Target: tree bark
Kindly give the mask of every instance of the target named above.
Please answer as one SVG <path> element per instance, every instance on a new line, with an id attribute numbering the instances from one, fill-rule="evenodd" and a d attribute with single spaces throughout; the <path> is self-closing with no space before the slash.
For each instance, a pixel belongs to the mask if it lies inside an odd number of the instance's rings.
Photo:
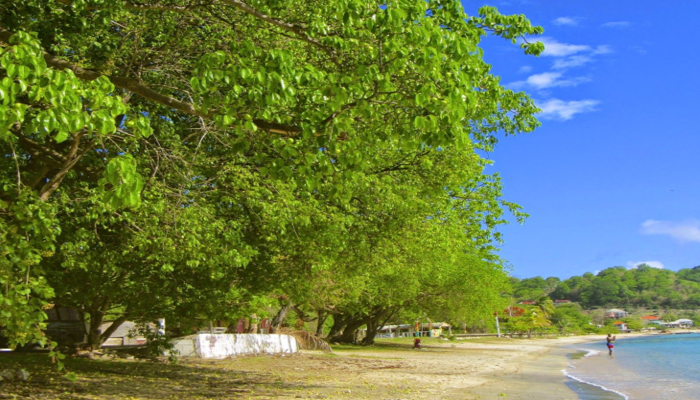
<path id="1" fill-rule="evenodd" d="M 352 344 L 356 343 L 355 331 L 365 324 L 366 320 L 366 316 L 350 316 L 345 320 L 347 321 L 344 326 L 342 332 L 332 337 L 331 337 L 330 341 L 334 343 L 343 343 Z"/>
<path id="2" fill-rule="evenodd" d="M 368 345 L 372 345 L 375 343 L 374 340 L 379 328 L 381 328 L 379 321 L 380 316 L 375 318 L 368 318 L 366 322 L 367 327 L 366 334 L 361 343 L 361 344 L 366 346 Z"/>
<path id="3" fill-rule="evenodd" d="M 90 322 L 88 330 L 87 339 L 87 346 L 92 350 L 96 349 L 99 345 L 99 342 L 101 333 L 99 330 L 101 323 L 102 325 L 103 317 L 100 313 L 94 313 L 90 312 Z"/>
<path id="4" fill-rule="evenodd" d="M 318 310 L 317 315 L 317 324 L 315 334 L 319 337 L 323 337 L 323 329 L 325 322 L 326 321 L 328 317 L 328 313 L 326 311 L 322 310 Z"/>
<path id="5" fill-rule="evenodd" d="M 281 326 L 284 322 L 293 306 L 293 302 L 285 296 L 280 296 L 279 300 L 281 307 L 280 309 L 271 322 L 270 329 L 270 333 L 278 333 Z"/>
<path id="6" fill-rule="evenodd" d="M 386 324 L 389 319 L 394 315 L 398 308 L 394 309 L 392 312 L 391 309 L 377 308 L 374 312 L 367 317 L 366 321 L 367 329 L 366 334 L 362 341 L 363 345 L 374 345 L 374 340 L 379 329 Z M 382 321 L 381 321 L 386 315 L 387 317 Z"/>
<path id="7" fill-rule="evenodd" d="M 333 324 L 328 335 L 331 338 L 339 335 L 343 330 L 347 324 L 348 317 L 339 314 L 333 314 Z"/>
<path id="8" fill-rule="evenodd" d="M 87 334 L 87 347 L 93 350 L 97 349 L 101 344 L 100 338 L 102 333 L 100 330 L 100 326 L 102 325 L 104 319 L 104 315 L 98 308 L 94 307 L 87 311 L 90 317 L 90 321 Z"/>

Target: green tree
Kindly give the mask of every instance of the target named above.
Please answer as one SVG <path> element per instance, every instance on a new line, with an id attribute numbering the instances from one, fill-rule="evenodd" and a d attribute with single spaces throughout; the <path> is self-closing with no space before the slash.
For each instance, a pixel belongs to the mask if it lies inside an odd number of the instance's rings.
<path id="1" fill-rule="evenodd" d="M 640 330 L 644 327 L 643 323 L 641 319 L 637 317 L 630 317 L 622 319 L 624 320 L 622 321 L 627 325 L 628 329 L 633 330 Z"/>
<path id="2" fill-rule="evenodd" d="M 523 300 L 534 301 L 548 294 L 548 289 L 551 283 L 539 276 L 532 278 L 528 278 L 520 280 L 516 278 L 512 278 L 511 280 L 513 287 L 513 295 L 518 300 Z"/>
<path id="3" fill-rule="evenodd" d="M 580 305 L 575 303 L 565 303 L 557 306 L 554 313 L 550 318 L 552 324 L 558 328 L 560 332 L 564 334 L 571 333 L 579 334 L 590 331 L 592 330 L 591 319 L 582 313 L 582 309 Z"/>
<path id="4" fill-rule="evenodd" d="M 479 42 L 488 32 L 514 42 L 521 36 L 543 33 L 520 15 L 506 16 L 487 6 L 476 16 L 468 16 L 454 0 L 401 0 L 379 8 L 376 3 L 352 0 L 324 2 L 223 0 L 214 4 L 181 0 L 140 2 L 104 0 L 29 0 L 0 3 L 0 147 L 3 152 L 0 203 L 0 270 L 2 323 L 18 342 L 41 339 L 42 308 L 57 290 L 61 300 L 81 305 L 96 324 L 101 307 L 89 306 L 91 294 L 74 294 L 60 272 L 68 268 L 67 279 L 102 279 L 125 274 L 124 288 L 159 292 L 148 284 L 169 290 L 140 299 L 158 304 L 141 318 L 175 311 L 173 304 L 201 305 L 235 285 L 230 294 L 272 292 L 268 282 L 295 259 L 278 291 L 290 290 L 298 281 L 317 277 L 308 270 L 328 265 L 334 274 L 344 246 L 333 250 L 332 233 L 352 232 L 357 243 L 365 232 L 349 230 L 358 211 L 356 195 L 379 181 L 390 187 L 395 173 L 451 157 L 462 159 L 460 185 L 434 185 L 424 188 L 463 201 L 464 221 L 486 227 L 469 231 L 470 249 L 484 249 L 500 238 L 493 228 L 502 219 L 496 208 L 518 208 L 499 199 L 497 178 L 483 175 L 484 162 L 474 150 L 492 150 L 499 133 L 514 134 L 535 129 L 537 108 L 527 95 L 503 88 L 483 60 Z M 322 217 L 311 219 L 315 212 L 325 213 L 332 227 L 296 241 L 297 222 L 307 230 L 324 224 Z M 130 316 L 148 304 L 127 305 L 122 295 L 109 299 L 110 308 Z M 327 247 L 311 263 L 300 262 L 305 248 Z M 540 42 L 523 42 L 524 53 L 537 55 L 544 49 Z M 370 199 L 390 209 L 392 198 L 378 192 Z M 418 216 L 425 219 L 444 209 L 443 204 Z M 203 287 L 218 279 L 221 283 L 212 292 Z M 202 309 L 190 314 L 212 315 L 218 312 Z M 163 224 L 162 232 L 145 224 Z M 116 285 L 104 290 L 120 293 Z"/>
<path id="5" fill-rule="evenodd" d="M 542 331 L 552 326 L 552 322 L 547 317 L 538 307 L 527 307 L 522 316 L 514 317 L 510 318 L 506 324 L 506 328 L 512 332 L 521 333 L 526 333 L 528 338 L 532 338 L 532 333 Z"/>

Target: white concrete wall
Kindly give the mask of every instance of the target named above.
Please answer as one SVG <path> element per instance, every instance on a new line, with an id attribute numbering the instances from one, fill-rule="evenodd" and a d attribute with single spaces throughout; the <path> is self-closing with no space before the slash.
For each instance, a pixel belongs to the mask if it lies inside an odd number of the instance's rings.
<path id="1" fill-rule="evenodd" d="M 287 335 L 259 334 L 205 334 L 203 333 L 173 340 L 173 343 L 180 356 L 186 357 L 191 356 L 196 356 L 209 359 L 222 359 L 232 357 L 239 355 L 258 354 L 289 354 L 298 352 L 297 344 L 294 337 Z"/>

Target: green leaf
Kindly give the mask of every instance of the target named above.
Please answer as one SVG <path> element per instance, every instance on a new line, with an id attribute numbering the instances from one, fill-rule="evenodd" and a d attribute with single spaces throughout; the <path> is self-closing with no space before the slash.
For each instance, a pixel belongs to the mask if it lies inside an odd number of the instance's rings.
<path id="1" fill-rule="evenodd" d="M 67 131 L 62 129 L 58 131 L 54 137 L 54 139 L 57 143 L 61 143 L 67 139 L 69 135 Z"/>

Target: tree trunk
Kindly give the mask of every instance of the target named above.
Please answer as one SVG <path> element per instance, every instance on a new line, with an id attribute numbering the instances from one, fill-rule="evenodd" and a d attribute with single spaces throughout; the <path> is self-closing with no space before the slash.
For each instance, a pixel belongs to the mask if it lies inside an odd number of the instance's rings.
<path id="1" fill-rule="evenodd" d="M 270 329 L 270 333 L 278 333 L 281 326 L 284 322 L 293 306 L 293 302 L 284 296 L 282 296 L 279 300 L 281 307 L 280 309 L 271 322 Z"/>
<path id="2" fill-rule="evenodd" d="M 377 333 L 379 328 L 381 328 L 379 321 L 380 317 L 377 316 L 366 321 L 367 328 L 366 335 L 362 341 L 362 345 L 373 345 Z"/>
<path id="3" fill-rule="evenodd" d="M 335 336 L 330 339 L 331 342 L 337 343 L 341 343 L 354 344 L 356 340 L 355 339 L 355 331 L 365 324 L 366 318 L 365 316 L 353 318 L 346 324 L 341 334 Z"/>
<path id="4" fill-rule="evenodd" d="M 98 350 L 104 342 L 128 319 L 125 315 L 118 318 L 103 332 L 99 330 L 104 321 L 104 314 L 98 311 L 94 313 L 90 312 L 90 321 L 87 339 L 87 347 L 91 350 Z"/>
<path id="5" fill-rule="evenodd" d="M 99 311 L 91 310 L 88 312 L 90 316 L 90 321 L 87 334 L 87 347 L 92 350 L 99 348 L 103 341 L 101 340 L 102 332 L 100 331 L 100 327 L 103 322 L 104 314 Z"/>
<path id="6" fill-rule="evenodd" d="M 317 337 L 323 337 L 323 329 L 326 319 L 327 321 L 328 314 L 326 311 L 322 310 L 318 310 L 317 317 L 317 325 L 315 333 Z"/>
<path id="7" fill-rule="evenodd" d="M 97 346 L 98 348 L 117 330 L 123 323 L 127 321 L 128 317 L 125 315 L 119 317 L 114 321 L 112 323 L 100 336 L 99 342 Z"/>
<path id="8" fill-rule="evenodd" d="M 349 318 L 340 314 L 333 314 L 333 324 L 328 335 L 329 339 L 330 338 L 340 335 L 341 332 L 343 332 Z"/>
<path id="9" fill-rule="evenodd" d="M 374 340 L 379 329 L 387 323 L 389 319 L 393 317 L 393 315 L 401 308 L 395 308 L 394 311 L 390 312 L 390 309 L 377 308 L 371 315 L 367 317 L 366 321 L 367 329 L 366 335 L 363 339 L 362 342 L 363 345 L 374 345 Z M 382 321 L 380 320 L 388 314 L 388 316 Z"/>

